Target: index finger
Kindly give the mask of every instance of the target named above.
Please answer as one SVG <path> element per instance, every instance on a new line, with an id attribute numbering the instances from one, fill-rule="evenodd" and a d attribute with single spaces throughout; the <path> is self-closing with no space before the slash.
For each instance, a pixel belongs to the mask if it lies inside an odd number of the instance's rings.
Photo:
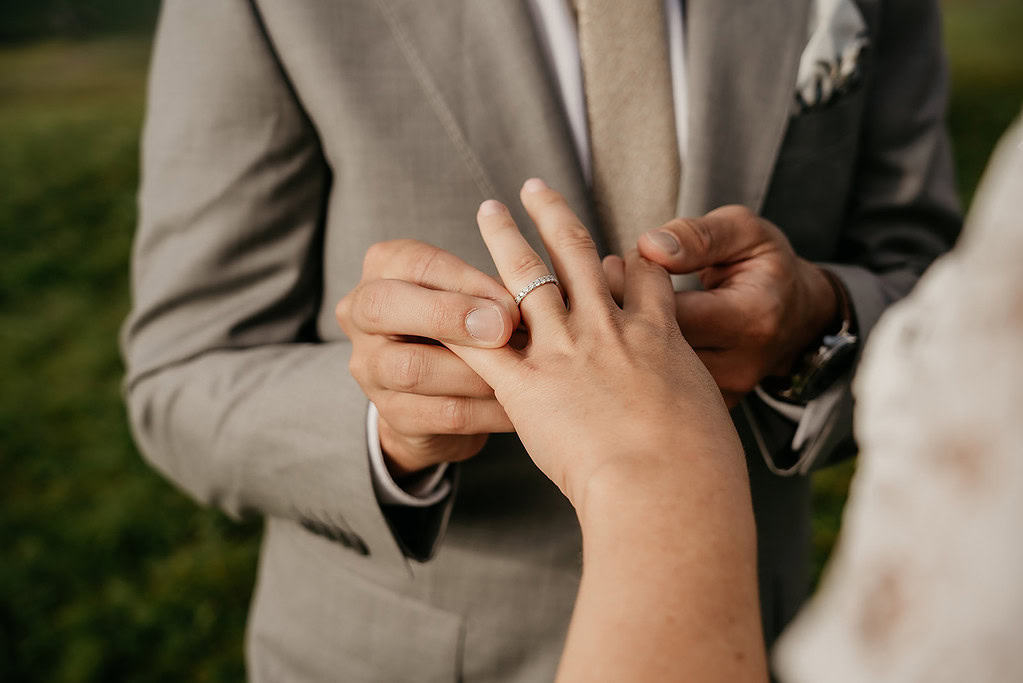
<path id="1" fill-rule="evenodd" d="M 546 265 L 525 239 L 504 205 L 494 200 L 487 200 L 481 204 L 477 217 L 481 235 L 508 290 L 518 292 L 529 286 L 538 279 L 550 274 Z M 566 310 L 559 287 L 541 286 L 531 290 L 527 297 L 521 300 L 518 308 L 525 325 L 532 331 L 536 331 L 544 325 L 555 324 L 565 318 Z"/>
<path id="2" fill-rule="evenodd" d="M 461 293 L 474 297 L 489 299 L 500 303 L 511 312 L 513 328 L 520 324 L 519 312 L 511 295 L 500 282 L 450 252 L 420 241 L 408 239 L 400 239 L 374 244 L 367 251 L 364 262 L 363 279 L 390 279 L 406 281 L 428 289 Z"/>
<path id="3" fill-rule="evenodd" d="M 361 285 L 338 305 L 337 316 L 340 321 L 350 318 L 358 330 L 366 334 L 418 336 L 448 343 L 495 348 L 506 344 L 514 329 L 509 309 L 497 302 L 455 292 L 431 290 L 403 280 L 389 279 L 385 280 L 371 280 Z"/>

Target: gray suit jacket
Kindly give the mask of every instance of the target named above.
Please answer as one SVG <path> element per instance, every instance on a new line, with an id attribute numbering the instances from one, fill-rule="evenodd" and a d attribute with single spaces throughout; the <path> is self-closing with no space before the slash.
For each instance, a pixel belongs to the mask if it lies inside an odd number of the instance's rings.
<path id="1" fill-rule="evenodd" d="M 153 465 L 194 497 L 234 514 L 257 513 L 268 519 L 246 649 L 253 680 L 534 681 L 552 678 L 580 574 L 580 535 L 572 508 L 533 466 L 514 435 L 493 436 L 485 451 L 459 468 L 460 483 L 452 500 L 425 511 L 382 510 L 371 488 L 364 423 L 367 401 L 347 369 L 350 347 L 334 320 L 334 304 L 359 281 L 362 256 L 374 242 L 409 236 L 441 246 L 489 273 L 494 270 L 473 221 L 480 200 L 493 196 L 507 203 L 535 246 L 541 243 L 515 200 L 522 179 L 537 174 L 562 191 L 587 224 L 595 222 L 566 123 L 523 2 L 498 0 L 166 0 L 155 47 L 144 141 L 140 221 L 133 261 L 134 307 L 123 331 L 127 397 L 136 441 Z M 748 205 L 782 226 L 801 256 L 833 265 L 851 293 L 861 331 L 866 333 L 885 307 L 908 291 L 926 265 L 949 246 L 960 225 L 943 125 L 945 90 L 936 2 L 862 0 L 860 5 L 874 40 L 862 86 L 828 107 L 791 117 L 797 61 L 807 38 L 808 0 L 776 2 L 689 0 L 687 9 L 690 139 L 681 194 L 684 214 L 699 214 L 728 202 Z M 779 477 L 755 454 L 749 460 L 760 538 L 762 599 L 769 638 L 792 616 L 807 589 L 808 485 L 805 477 Z M 753 406 L 774 456 L 784 460 L 793 428 L 771 412 Z M 835 411 L 820 441 L 825 455 L 849 440 L 848 400 Z M 744 417 L 736 422 L 748 446 L 751 436 Z"/>

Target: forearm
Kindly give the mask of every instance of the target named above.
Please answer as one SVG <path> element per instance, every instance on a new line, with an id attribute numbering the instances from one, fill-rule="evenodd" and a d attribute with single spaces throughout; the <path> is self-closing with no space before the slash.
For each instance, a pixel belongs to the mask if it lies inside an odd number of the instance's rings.
<path id="1" fill-rule="evenodd" d="M 744 467 L 737 457 L 738 467 L 722 467 L 724 453 L 711 451 L 705 461 L 690 460 L 685 466 L 608 474 L 592 487 L 580 509 L 584 549 L 583 577 L 558 679 L 563 682 L 608 680 L 765 681 L 767 671 L 759 614 L 753 517 Z"/>
<path id="2" fill-rule="evenodd" d="M 129 378 L 126 390 L 134 432 L 145 457 L 173 481 L 204 503 L 215 503 L 236 517 L 249 509 L 279 516 L 295 516 L 295 503 L 302 497 L 286 490 L 291 477 L 307 478 L 313 468 L 321 472 L 319 479 L 327 486 L 347 459 L 367 461 L 363 420 L 365 399 L 345 387 L 346 344 L 271 344 L 250 349 L 214 350 L 192 359 Z M 303 499 L 302 508 L 316 503 Z"/>
<path id="3" fill-rule="evenodd" d="M 272 344 L 246 349 L 209 351 L 194 358 L 130 377 L 126 389 L 133 432 L 145 457 L 168 478 L 198 500 L 215 505 L 236 516 L 249 512 L 290 519 L 328 537 L 334 535 L 360 552 L 362 543 L 375 559 L 392 562 L 404 572 L 404 562 L 376 500 L 370 480 L 365 431 L 366 400 L 347 371 L 348 343 Z"/>

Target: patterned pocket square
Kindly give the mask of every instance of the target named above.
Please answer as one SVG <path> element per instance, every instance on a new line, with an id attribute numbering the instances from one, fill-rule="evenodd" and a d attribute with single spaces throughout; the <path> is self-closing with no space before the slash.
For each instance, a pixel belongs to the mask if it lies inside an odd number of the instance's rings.
<path id="1" fill-rule="evenodd" d="M 826 105 L 852 89 L 859 82 L 861 75 L 861 56 L 869 45 L 866 25 L 858 8 L 851 0 L 814 0 L 811 10 L 810 38 L 800 60 L 796 86 L 795 101 L 796 113 Z"/>

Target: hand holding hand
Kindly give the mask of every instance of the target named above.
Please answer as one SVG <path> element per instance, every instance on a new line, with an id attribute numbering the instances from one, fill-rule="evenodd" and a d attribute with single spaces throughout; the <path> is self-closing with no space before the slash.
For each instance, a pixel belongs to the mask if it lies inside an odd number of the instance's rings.
<path id="1" fill-rule="evenodd" d="M 542 285 L 521 300 L 521 316 L 529 332 L 529 342 L 522 351 L 507 347 L 489 350 L 446 344 L 495 389 L 495 394 L 535 462 L 578 508 L 599 473 L 682 471 L 681 460 L 691 459 L 694 468 L 710 467 L 716 480 L 746 483 L 742 450 L 714 382 L 675 324 L 672 284 L 664 268 L 640 257 L 636 251 L 629 254 L 623 268 L 624 309 L 614 303 L 592 238 L 561 196 L 536 179 L 526 182 L 521 197 L 544 242 L 568 300 L 567 306 L 557 286 Z M 509 291 L 515 292 L 549 271 L 524 238 L 506 208 L 492 199 L 481 206 L 478 216 L 481 234 Z"/>
<path id="2" fill-rule="evenodd" d="M 630 251 L 621 270 L 622 309 L 613 301 L 592 239 L 560 195 L 536 179 L 526 182 L 521 197 L 544 242 L 569 304 L 557 287 L 546 283 L 532 290 L 519 304 L 530 337 L 524 348 L 485 349 L 449 346 L 493 387 L 531 457 L 577 508 L 583 535 L 584 573 L 558 676 L 559 681 L 625 680 L 640 671 L 645 678 L 712 681 L 766 681 L 757 594 L 755 532 L 744 455 L 717 386 L 679 331 L 670 279 L 664 268 Z M 515 292 L 548 272 L 502 204 L 488 200 L 477 214 L 481 232 L 508 290 Z"/>
<path id="3" fill-rule="evenodd" d="M 679 218 L 641 236 L 638 243 L 639 253 L 673 273 L 698 273 L 704 290 L 675 293 L 675 309 L 679 327 L 718 384 L 730 408 L 735 405 L 766 376 L 788 376 L 801 352 L 817 339 L 836 318 L 837 304 L 834 290 L 820 268 L 796 256 L 788 240 L 777 227 L 741 206 L 725 206 L 698 218 Z M 615 296 L 622 288 L 624 265 L 619 257 L 607 257 L 603 265 Z"/>
<path id="4" fill-rule="evenodd" d="M 380 442 L 393 476 L 399 477 L 438 463 L 463 460 L 479 453 L 491 432 L 505 432 L 514 430 L 490 387 L 456 355 L 436 342 L 491 348 L 504 346 L 519 323 L 519 314 L 511 296 L 497 281 L 451 254 L 430 245 L 408 239 L 374 244 L 366 254 L 360 284 L 337 304 L 336 320 L 352 342 L 350 371 L 380 412 Z"/>

